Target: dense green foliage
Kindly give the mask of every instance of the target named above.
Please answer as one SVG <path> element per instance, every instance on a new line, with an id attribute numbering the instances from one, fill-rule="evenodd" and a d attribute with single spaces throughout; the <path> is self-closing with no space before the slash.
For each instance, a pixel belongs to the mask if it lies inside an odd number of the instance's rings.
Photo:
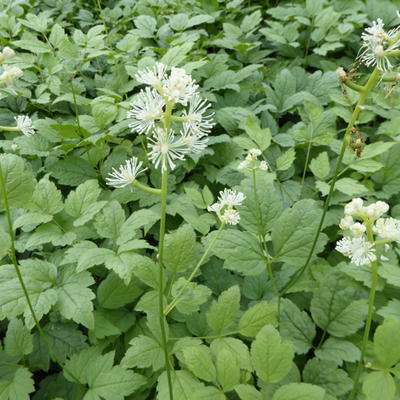
<path id="1" fill-rule="evenodd" d="M 391 205 L 391 216 L 400 218 L 400 100 L 396 83 L 379 81 L 369 96 L 357 120 L 357 129 L 367 142 L 358 155 L 347 147 L 326 217 L 311 260 L 299 280 L 288 288 L 289 282 L 308 260 L 342 144 L 343 135 L 360 93 L 342 86 L 335 70 L 340 66 L 353 71 L 359 85 L 365 84 L 372 70 L 356 63 L 362 29 L 381 17 L 387 27 L 397 26 L 400 0 L 299 0 L 289 1 L 201 0 L 42 1 L 4 0 L 0 1 L 0 46 L 10 46 L 16 53 L 10 62 L 24 71 L 12 88 L 0 87 L 0 127 L 15 125 L 14 116 L 30 115 L 37 133 L 27 136 L 15 131 L 0 131 L 0 163 L 5 185 L 0 191 L 0 400 L 76 400 L 170 399 L 159 316 L 157 249 L 160 237 L 161 197 L 132 188 L 114 189 L 106 185 L 106 176 L 133 155 L 141 159 L 148 169 L 138 180 L 159 189 L 162 173 L 147 161 L 145 137 L 131 132 L 127 115 L 141 87 L 134 75 L 158 61 L 187 70 L 199 85 L 201 95 L 212 104 L 216 124 L 209 136 L 207 149 L 184 160 L 169 174 L 164 259 L 164 301 L 167 306 L 185 284 L 221 224 L 207 209 L 225 186 L 245 193 L 239 225 L 224 227 L 194 280 L 187 285 L 175 308 L 167 316 L 167 341 L 175 400 L 324 400 L 347 399 L 352 389 L 367 313 L 372 278 L 370 267 L 353 265 L 333 248 L 341 235 L 338 225 L 345 205 L 354 197 L 362 197 L 369 203 L 382 199 Z M 393 245 L 379 264 L 372 326 L 357 398 L 371 400 L 400 399 L 400 274 L 398 250 Z M 10 206 L 17 261 L 32 305 L 52 352 L 41 338 L 13 263 L 4 189 Z M 251 148 L 258 148 L 270 168 L 252 173 L 236 169 Z"/>

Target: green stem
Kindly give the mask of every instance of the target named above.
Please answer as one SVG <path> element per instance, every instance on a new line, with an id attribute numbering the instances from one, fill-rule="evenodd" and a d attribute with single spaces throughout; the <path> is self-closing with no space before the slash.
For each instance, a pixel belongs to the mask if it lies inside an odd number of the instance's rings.
<path id="1" fill-rule="evenodd" d="M 364 363 L 364 359 L 366 348 L 368 341 L 370 329 L 371 328 L 372 318 L 376 288 L 378 276 L 378 268 L 377 261 L 371 262 L 372 277 L 372 281 L 370 291 L 369 299 L 368 312 L 366 324 L 364 332 L 361 350 L 361 354 L 359 362 L 357 368 L 352 391 L 349 397 L 349 400 L 353 400 L 355 398 L 357 391 L 362 368 Z M 366 223 L 367 231 L 368 242 L 374 242 L 372 227 L 372 223 Z"/>
<path id="2" fill-rule="evenodd" d="M 204 261 L 217 240 L 225 225 L 225 222 L 222 222 L 220 227 L 217 232 L 214 238 L 209 245 L 201 258 L 192 272 L 188 279 L 183 286 L 179 291 L 172 302 L 167 307 L 164 312 L 165 317 L 176 305 L 180 297 L 195 276 L 198 270 Z"/>
<path id="3" fill-rule="evenodd" d="M 76 98 L 75 91 L 73 85 L 72 80 L 70 80 L 70 84 L 73 97 L 75 111 L 77 126 L 78 128 L 79 134 L 81 137 L 81 129 L 80 124 L 79 113 Z"/>
<path id="4" fill-rule="evenodd" d="M 269 277 L 275 294 L 278 300 L 278 309 L 279 307 L 280 300 L 280 295 L 275 282 L 272 269 L 271 261 L 268 250 L 262 230 L 262 219 L 260 214 L 259 207 L 257 191 L 256 183 L 255 166 L 255 160 L 252 160 L 252 165 L 253 187 L 254 193 L 255 211 L 257 223 L 259 241 L 261 249 L 267 257 L 267 268 Z"/>
<path id="5" fill-rule="evenodd" d="M 283 295 L 298 281 L 305 271 L 309 264 L 314 252 L 328 209 L 335 185 L 346 148 L 348 145 L 351 133 L 351 130 L 355 123 L 360 113 L 362 106 L 365 102 L 370 92 L 379 79 L 380 71 L 375 67 L 362 91 L 358 102 L 354 110 L 350 121 L 347 127 L 343 140 L 342 148 L 337 161 L 335 171 L 327 198 L 325 202 L 320 221 L 309 253 L 305 263 L 300 269 L 289 281 L 282 290 L 281 295 Z"/>
<path id="6" fill-rule="evenodd" d="M 166 167 L 162 173 L 162 181 L 161 194 L 162 198 L 161 209 L 160 237 L 159 242 L 159 255 L 158 253 L 159 261 L 159 320 L 160 324 L 163 348 L 165 357 L 165 361 L 166 369 L 169 391 L 169 396 L 170 400 L 173 400 L 173 390 L 169 358 L 167 345 L 166 326 L 166 320 L 164 316 L 164 304 L 163 300 L 164 296 L 163 289 L 163 263 L 164 247 L 165 227 L 166 213 L 167 191 L 167 185 L 168 171 Z"/>
<path id="7" fill-rule="evenodd" d="M 312 139 L 313 133 L 311 135 L 311 139 L 309 142 L 307 150 L 305 163 L 304 165 L 303 172 L 300 185 L 299 195 L 298 200 L 302 199 L 301 198 L 303 188 L 305 179 L 305 177 L 309 161 L 311 148 L 312 143 Z"/>
<path id="8" fill-rule="evenodd" d="M 349 80 L 347 80 L 344 82 L 346 86 L 347 86 L 353 90 L 357 91 L 361 93 L 363 90 L 364 89 L 363 86 L 361 86 Z"/>
<path id="9" fill-rule="evenodd" d="M 46 336 L 41 327 L 33 307 L 25 284 L 19 267 L 17 261 L 15 247 L 15 242 L 11 218 L 11 215 L 8 200 L 5 183 L 2 170 L 1 163 L 0 164 L 0 180 L 1 190 L 3 194 L 4 203 L 7 219 L 9 231 L 11 242 L 11 259 L 13 264 L 20 284 L 36 327 L 38 331 L 43 342 L 48 350 L 50 355 L 55 362 L 72 377 L 75 382 L 82 388 L 82 385 L 78 378 L 72 373 L 66 369 L 64 365 L 54 352 L 49 343 Z"/>
<path id="10" fill-rule="evenodd" d="M 20 131 L 20 129 L 18 129 L 18 127 L 1 126 L 0 126 L 0 130 L 7 131 Z"/>
<path id="11" fill-rule="evenodd" d="M 162 195 L 162 190 L 158 189 L 152 188 L 146 185 L 143 185 L 136 180 L 131 184 L 135 187 L 141 190 L 150 194 L 157 195 L 159 196 Z"/>

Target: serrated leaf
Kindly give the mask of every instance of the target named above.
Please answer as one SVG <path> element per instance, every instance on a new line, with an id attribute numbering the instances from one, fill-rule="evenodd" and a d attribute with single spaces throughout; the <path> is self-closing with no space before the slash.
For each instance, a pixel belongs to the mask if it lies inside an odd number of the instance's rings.
<path id="1" fill-rule="evenodd" d="M 324 389 L 318 386 L 313 385 L 306 383 L 290 383 L 279 388 L 273 395 L 272 400 L 323 400 L 325 397 L 325 393 Z"/>
<path id="2" fill-rule="evenodd" d="M 232 271 L 238 272 L 244 275 L 257 275 L 266 270 L 266 259 L 262 253 L 258 242 L 255 236 L 248 232 L 244 232 L 232 229 L 227 229 L 222 231 L 212 250 L 213 253 L 218 257 L 225 260 L 224 267 Z M 211 240 L 215 232 L 209 235 L 208 239 Z"/>
<path id="3" fill-rule="evenodd" d="M 329 361 L 323 361 L 313 358 L 307 362 L 303 372 L 303 380 L 306 382 L 318 385 L 324 388 L 331 396 L 342 396 L 351 390 L 353 386 L 353 382 L 352 380 L 343 369 L 338 369 L 336 363 Z"/>
<path id="4" fill-rule="evenodd" d="M 24 278 L 24 282 L 34 310 L 39 321 L 44 314 L 48 313 L 57 300 L 57 294 L 55 290 L 52 286 L 56 279 L 57 273 L 57 269 L 53 264 L 40 260 L 32 258 L 20 261 L 20 267 L 21 273 Z M 26 299 L 13 265 L 3 265 L 0 269 L 0 320 L 5 318 L 12 319 L 24 313 L 25 323 L 28 328 L 32 328 L 35 324 L 32 317 L 31 312 L 26 302 Z"/>
<path id="5" fill-rule="evenodd" d="M 63 185 L 67 185 L 75 187 L 91 179 L 96 178 L 96 174 L 93 169 L 87 161 L 81 158 L 73 156 L 71 156 L 66 159 L 58 161 L 48 167 L 48 171 L 57 179 L 59 183 Z"/>
<path id="6" fill-rule="evenodd" d="M 291 148 L 279 156 L 276 163 L 276 169 L 279 171 L 285 171 L 291 167 L 295 159 L 296 155 L 295 149 Z"/>
<path id="7" fill-rule="evenodd" d="M 300 200 L 291 208 L 286 210 L 282 213 L 281 217 L 277 219 L 272 230 L 272 239 L 275 253 L 274 258 L 281 261 L 298 265 L 306 260 L 310 251 L 318 224 L 321 212 L 318 208 L 317 203 L 312 200 Z M 327 238 L 325 234 L 320 234 L 314 253 L 317 254 L 322 250 Z"/>
<path id="8" fill-rule="evenodd" d="M 107 309 L 117 309 L 125 305 L 133 302 L 143 293 L 143 289 L 141 289 L 136 281 L 131 281 L 127 286 L 124 282 L 118 275 L 114 273 L 110 273 L 105 280 L 101 282 L 97 289 L 97 300 L 101 306 Z"/>
<path id="9" fill-rule="evenodd" d="M 209 349 L 205 346 L 190 346 L 182 348 L 184 360 L 187 367 L 194 375 L 203 380 L 210 382 L 214 382 L 216 378 L 216 370 L 214 365 L 212 361 Z"/>
<path id="10" fill-rule="evenodd" d="M 292 360 L 294 355 L 292 343 L 288 342 L 281 342 L 281 338 L 278 332 L 274 327 L 267 325 L 258 333 L 251 346 L 251 357 L 254 368 L 258 376 L 266 383 L 276 383 L 281 381 L 289 372 L 292 367 Z"/>
<path id="11" fill-rule="evenodd" d="M 263 400 L 262 394 L 254 387 L 248 384 L 239 384 L 234 388 L 236 392 L 239 396 L 241 400 Z"/>
<path id="12" fill-rule="evenodd" d="M 6 232 L 4 231 L 2 227 L 0 227 L 0 260 L 5 256 L 6 256 L 11 248 L 11 240 L 10 235 Z"/>
<path id="13" fill-rule="evenodd" d="M 255 337 L 262 327 L 268 324 L 275 326 L 277 322 L 276 317 L 277 312 L 277 308 L 275 304 L 271 304 L 263 301 L 249 308 L 243 315 L 239 321 L 238 328 L 239 333 L 245 336 L 251 337 Z"/>
<path id="14" fill-rule="evenodd" d="M 315 290 L 310 309 L 314 320 L 320 328 L 326 330 L 331 334 L 338 337 L 344 337 L 353 334 L 364 325 L 368 307 L 366 300 L 353 300 L 355 289 L 350 287 L 346 288 L 348 280 L 341 275 L 334 273 L 329 274 L 320 282 L 320 286 Z"/>
<path id="15" fill-rule="evenodd" d="M 29 204 L 29 209 L 35 211 L 40 211 L 47 214 L 54 215 L 62 211 L 64 207 L 62 200 L 62 195 L 54 183 L 48 180 L 48 176 L 40 180 L 36 186 L 33 195 Z"/>
<path id="16" fill-rule="evenodd" d="M 281 334 L 283 338 L 292 342 L 296 353 L 301 354 L 307 353 L 312 346 L 316 333 L 316 328 L 308 314 L 304 311 L 300 311 L 298 307 L 294 303 L 287 299 L 283 299 L 283 308 L 281 312 L 280 326 Z"/>
<path id="17" fill-rule="evenodd" d="M 257 221 L 257 216 L 253 181 L 252 176 L 243 180 L 240 186 L 240 191 L 244 193 L 246 197 L 240 209 L 240 225 L 255 234 L 258 234 L 259 230 L 258 226 L 260 223 L 262 235 L 266 235 L 271 230 L 276 220 L 282 213 L 281 200 L 273 184 L 273 180 L 274 176 L 271 174 L 267 174 L 263 171 L 256 174 L 256 183 L 258 206 L 258 215 L 259 224 Z"/>
<path id="18" fill-rule="evenodd" d="M 5 350 L 10 356 L 16 356 L 21 359 L 27 354 L 31 353 L 33 350 L 33 340 L 32 336 L 21 320 L 17 319 L 14 319 L 9 322 L 6 335 L 4 340 Z"/>
<path id="19" fill-rule="evenodd" d="M 135 367 L 144 368 L 151 367 L 155 371 L 156 371 L 164 367 L 165 363 L 165 357 L 162 345 L 152 338 L 140 334 L 129 342 L 130 346 L 120 364 L 130 368 Z"/>
<path id="20" fill-rule="evenodd" d="M 310 168 L 314 175 L 318 178 L 322 180 L 324 180 L 328 175 L 330 171 L 330 166 L 328 154 L 327 152 L 322 152 L 315 158 L 311 160 L 310 164 Z"/>
<path id="21" fill-rule="evenodd" d="M 258 148 L 262 151 L 266 150 L 269 146 L 271 141 L 271 133 L 269 128 L 261 129 L 257 122 L 249 116 L 244 124 L 244 128 L 248 136 L 257 144 Z"/>
<path id="22" fill-rule="evenodd" d="M 210 327 L 219 335 L 234 323 L 237 317 L 239 311 L 240 305 L 240 291 L 238 286 L 234 286 L 229 289 L 225 291 L 219 296 L 218 301 L 214 301 L 207 313 L 207 322 Z"/>
<path id="23" fill-rule="evenodd" d="M 216 359 L 216 365 L 217 379 L 220 384 L 225 392 L 233 390 L 236 385 L 240 383 L 240 369 L 233 354 L 229 351 L 223 349 L 218 352 Z"/>
<path id="24" fill-rule="evenodd" d="M 86 271 L 76 273 L 74 266 L 70 265 L 63 268 L 58 281 L 57 295 L 58 297 L 55 309 L 57 310 L 66 318 L 82 324 L 89 329 L 93 329 L 94 327 L 93 306 L 92 301 L 95 297 L 94 293 L 87 287 L 94 283 L 92 276 Z"/>
<path id="25" fill-rule="evenodd" d="M 390 373 L 385 371 L 376 371 L 368 374 L 363 383 L 362 389 L 364 394 L 366 395 L 367 400 L 394 400 L 396 388 L 394 380 Z"/>
<path id="26" fill-rule="evenodd" d="M 197 380 L 193 375 L 186 371 L 176 371 L 172 374 L 172 378 L 173 394 L 174 400 L 191 400 L 191 395 L 201 389 L 205 386 Z M 163 372 L 158 379 L 157 392 L 157 400 L 164 400 L 169 398 L 169 388 L 167 380 L 166 372 Z"/>
<path id="27" fill-rule="evenodd" d="M 8 202 L 10 209 L 24 207 L 28 203 L 32 196 L 36 182 L 31 171 L 25 168 L 25 164 L 23 158 L 12 154 L 0 154 L 0 164 L 4 182 Z M 4 196 L 2 186 L 0 186 L 0 211 L 5 210 L 4 201 Z"/>
<path id="28" fill-rule="evenodd" d="M 29 400 L 30 398 L 29 393 L 35 392 L 34 383 L 32 378 L 32 374 L 27 368 L 21 367 L 16 367 L 9 365 L 1 363 L 0 368 L 0 400 Z"/>
<path id="29" fill-rule="evenodd" d="M 251 363 L 250 355 L 249 350 L 247 347 L 240 339 L 228 337 L 223 338 L 218 338 L 212 341 L 210 348 L 213 354 L 216 357 L 220 351 L 225 350 L 231 353 L 234 357 L 236 362 L 240 369 L 243 369 L 251 372 L 253 369 Z"/>
<path id="30" fill-rule="evenodd" d="M 184 224 L 178 230 L 165 236 L 164 258 L 163 260 L 165 267 L 173 273 L 182 272 L 192 267 L 198 258 L 199 250 L 199 246 L 196 242 L 196 236 L 194 231 L 190 225 Z"/>
<path id="31" fill-rule="evenodd" d="M 341 178 L 336 182 L 335 189 L 339 190 L 341 192 L 350 196 L 354 196 L 356 195 L 358 196 L 364 193 L 368 192 L 368 189 L 362 184 L 355 180 L 351 178 Z"/>
<path id="32" fill-rule="evenodd" d="M 398 334 L 400 330 L 400 319 L 392 317 L 385 319 L 383 324 L 378 327 L 375 332 L 374 337 L 374 350 L 375 354 L 380 366 L 384 368 L 390 368 L 400 360 L 400 341 L 398 338 Z"/>
<path id="33" fill-rule="evenodd" d="M 73 371 L 75 376 L 80 382 L 90 386 L 82 400 L 98 400 L 102 399 L 113 400 L 122 400 L 127 396 L 142 386 L 146 382 L 144 377 L 120 366 L 113 366 L 114 352 L 110 352 L 104 355 L 101 355 L 99 348 L 92 347 L 82 351 L 78 354 L 73 355 L 65 364 L 64 375 L 69 381 L 74 381 L 68 371 Z"/>
<path id="34" fill-rule="evenodd" d="M 105 238 L 117 239 L 120 233 L 121 228 L 125 221 L 125 214 L 120 204 L 116 201 L 112 201 L 107 204 L 104 207 L 101 211 L 96 217 L 93 224 L 99 235 Z"/>
<path id="35" fill-rule="evenodd" d="M 358 361 L 360 357 L 361 353 L 358 347 L 356 347 L 353 343 L 344 340 L 340 340 L 330 337 L 325 341 L 320 349 L 315 350 L 315 354 L 319 359 L 324 360 L 332 361 L 341 366 L 343 363 L 343 361 L 354 362 Z"/>
<path id="36" fill-rule="evenodd" d="M 180 296 L 176 305 L 177 310 L 184 314 L 190 314 L 198 310 L 200 306 L 206 302 L 211 294 L 211 290 L 206 286 L 198 284 L 194 282 L 190 282 Z M 185 278 L 181 277 L 173 284 L 171 294 L 175 298 L 187 281 Z"/>

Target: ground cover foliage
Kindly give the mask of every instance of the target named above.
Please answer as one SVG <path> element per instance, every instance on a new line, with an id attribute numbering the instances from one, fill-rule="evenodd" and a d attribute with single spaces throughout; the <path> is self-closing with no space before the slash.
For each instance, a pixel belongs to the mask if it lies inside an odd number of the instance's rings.
<path id="1" fill-rule="evenodd" d="M 370 259 L 372 265 L 356 265 L 334 248 L 343 235 L 343 206 L 362 196 L 366 205 L 382 200 L 390 205 L 389 216 L 400 218 L 400 111 L 396 75 L 377 76 L 354 124 L 355 107 L 374 70 L 355 61 L 362 43 L 359 35 L 379 17 L 387 29 L 398 26 L 400 1 L 368 0 L 250 1 L 236 0 L 44 1 L 3 0 L 0 4 L 0 45 L 16 52 L 6 63 L 24 71 L 13 83 L 0 88 L 0 162 L 3 179 L 0 196 L 0 400 L 78 399 L 272 400 L 400 399 L 400 272 L 397 246 L 375 250 L 379 260 Z M 182 160 L 163 182 L 161 171 L 148 161 L 146 137 L 131 131 L 127 115 L 144 84 L 138 81 L 138 72 L 154 66 L 157 60 L 170 67 L 181 67 L 196 80 L 201 96 L 211 104 L 215 124 L 208 136 L 207 148 Z M 132 186 L 116 189 L 106 183 L 110 173 L 134 155 L 147 169 L 137 181 L 158 189 L 168 184 L 162 282 L 159 269 L 160 222 L 163 212 L 161 196 Z M 235 208 L 240 214 L 239 224 L 227 225 L 208 209 L 225 187 L 240 191 L 246 198 Z M 259 149 L 268 170 L 239 168 L 250 149 Z M 14 116 L 27 115 L 33 120 L 34 135 L 2 128 L 15 125 Z M 318 226 L 328 194 L 329 203 L 320 233 Z M 341 66 L 351 73 L 341 80 L 336 70 Z M 372 323 L 363 348 L 363 337 L 367 319 Z M 160 290 L 163 294 L 161 308 L 168 311 L 165 319 L 160 316 Z M 341 156 L 339 175 L 335 177 L 336 163 Z M 345 129 L 347 140 L 341 152 Z"/>

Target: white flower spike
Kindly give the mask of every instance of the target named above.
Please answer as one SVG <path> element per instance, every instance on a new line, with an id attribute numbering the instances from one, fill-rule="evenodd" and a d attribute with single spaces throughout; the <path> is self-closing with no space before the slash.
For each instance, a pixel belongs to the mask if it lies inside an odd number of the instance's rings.
<path id="1" fill-rule="evenodd" d="M 17 128 L 25 135 L 29 137 L 30 136 L 34 134 L 35 134 L 35 130 L 33 126 L 33 122 L 32 121 L 28 116 L 20 115 L 21 116 L 14 117 L 17 123 Z"/>
<path id="2" fill-rule="evenodd" d="M 163 99 L 155 89 L 151 89 L 147 87 L 144 92 L 143 89 L 136 100 L 132 105 L 132 109 L 128 112 L 127 117 L 136 120 L 128 125 L 133 130 L 131 131 L 141 134 L 143 133 L 148 134 L 155 126 L 155 122 L 160 119 L 164 111 L 165 103 Z"/>
<path id="3" fill-rule="evenodd" d="M 113 167 L 113 172 L 109 174 L 111 178 L 106 178 L 106 183 L 117 188 L 122 188 L 132 184 L 136 181 L 136 177 L 141 173 L 148 169 L 146 168 L 140 169 L 143 163 L 136 158 L 137 157 L 133 157 L 129 160 L 126 160 L 125 165 L 121 165 L 119 172 Z"/>

